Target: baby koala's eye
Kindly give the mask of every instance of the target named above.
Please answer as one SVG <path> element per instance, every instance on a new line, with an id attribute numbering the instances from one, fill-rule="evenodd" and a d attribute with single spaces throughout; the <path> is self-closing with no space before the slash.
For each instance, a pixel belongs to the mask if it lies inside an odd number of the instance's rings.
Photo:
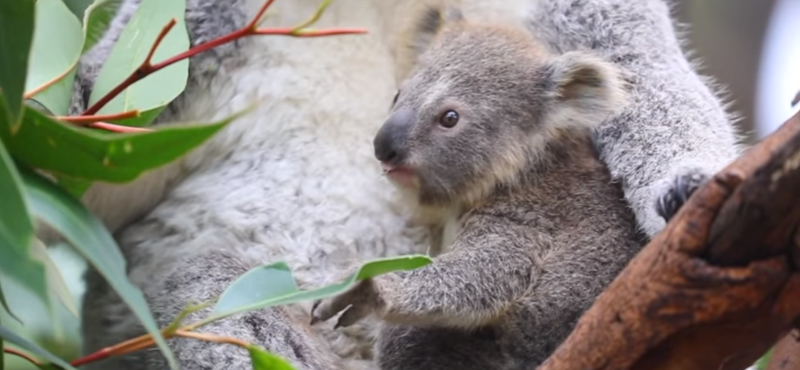
<path id="1" fill-rule="evenodd" d="M 455 126 L 458 122 L 459 116 L 457 112 L 453 110 L 448 110 L 440 117 L 439 122 L 440 125 L 446 128 L 451 128 Z"/>
<path id="2" fill-rule="evenodd" d="M 392 107 L 394 107 L 394 105 L 396 105 L 398 99 L 400 94 L 400 90 L 397 90 L 397 92 L 393 99 L 392 103 Z"/>

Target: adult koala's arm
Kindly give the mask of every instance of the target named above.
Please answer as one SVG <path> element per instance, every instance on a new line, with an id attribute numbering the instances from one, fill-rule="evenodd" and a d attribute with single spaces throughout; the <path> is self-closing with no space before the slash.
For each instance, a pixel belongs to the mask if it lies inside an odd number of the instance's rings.
<path id="1" fill-rule="evenodd" d="M 159 326 L 165 328 L 188 304 L 213 301 L 236 279 L 259 262 L 227 244 L 245 244 L 237 240 L 227 240 L 214 247 L 207 247 L 209 236 L 189 238 L 195 222 L 202 222 L 202 213 L 174 200 L 169 205 L 162 201 L 167 192 L 174 189 L 186 174 L 186 165 L 181 161 L 147 173 L 130 184 L 94 184 L 82 200 L 112 231 L 118 231 L 117 240 L 128 263 L 128 276 L 145 294 Z M 204 332 L 233 337 L 261 346 L 292 362 L 300 370 L 340 369 L 339 361 L 318 338 L 285 307 L 250 312 L 204 326 Z M 142 334 L 144 330 L 122 300 L 96 271 L 90 270 L 86 273 L 87 285 L 83 314 L 84 353 L 89 353 Z M 89 96 L 100 71 L 125 27 L 133 16 L 142 0 L 125 0 L 101 39 L 80 61 L 73 92 L 70 114 L 79 114 L 87 108 Z M 235 30 L 247 21 L 242 3 L 238 1 L 188 0 L 186 18 L 192 44 L 196 45 Z M 252 367 L 250 357 L 245 351 L 215 343 L 193 340 L 174 340 L 169 343 L 183 369 L 208 369 L 217 368 L 244 369 Z M 191 59 L 188 85 L 185 93 L 169 106 L 155 123 L 186 120 L 183 111 L 195 112 L 203 110 L 192 105 L 192 94 L 202 85 L 212 80 L 214 64 L 221 64 L 233 51 L 233 45 L 224 45 Z M 167 369 L 166 361 L 156 348 L 87 365 L 88 369 Z M 190 322 L 209 316 L 212 308 L 207 308 L 186 318 Z M 206 226 L 203 231 L 213 235 L 212 226 Z M 179 220 L 181 210 L 190 215 Z M 170 229 L 171 221 L 182 226 Z M 128 224 L 142 216 L 139 223 Z M 160 210 L 146 215 L 155 208 Z"/>
<path id="2" fill-rule="evenodd" d="M 734 159 L 739 154 L 738 137 L 724 104 L 709 85 L 709 81 L 698 74 L 683 52 L 666 3 L 662 0 L 552 0 L 534 2 L 527 18 L 527 26 L 559 52 L 580 49 L 593 49 L 625 69 L 630 91 L 630 103 L 622 113 L 604 122 L 596 132 L 595 141 L 602 160 L 606 163 L 615 179 L 621 181 L 626 197 L 636 214 L 640 226 L 651 236 L 657 233 L 698 186 Z"/>
<path id="3" fill-rule="evenodd" d="M 316 27 L 366 27 L 369 35 L 300 39 L 281 37 L 248 37 L 197 55 L 190 60 L 189 80 L 185 91 L 163 111 L 157 122 L 201 122 L 225 117 L 255 105 L 252 111 L 229 125 L 178 163 L 154 171 L 173 175 L 151 183 L 146 177 L 122 186 L 107 184 L 90 189 L 83 201 L 113 230 L 126 261 L 128 279 L 143 291 L 159 325 L 167 325 L 189 301 L 202 302 L 217 296 L 250 267 L 284 260 L 292 267 L 300 288 L 322 285 L 330 272 L 339 270 L 345 261 L 414 253 L 425 246 L 426 232 L 405 225 L 405 211 L 396 206 L 368 144 L 385 117 L 394 87 L 391 52 L 384 42 L 383 23 L 396 15 L 396 1 L 337 0 L 326 11 Z M 350 364 L 369 361 L 373 330 L 365 322 L 346 331 L 333 331 L 325 326 L 309 327 L 308 309 L 291 306 L 238 315 L 203 328 L 210 332 L 253 342 L 289 360 L 300 370 L 342 369 L 342 357 Z M 98 274 L 89 272 L 83 315 L 84 352 L 88 353 L 120 342 L 144 332 L 121 300 Z M 187 0 L 186 22 L 193 45 L 242 27 L 263 4 L 265 0 Z M 247 352 L 227 345 L 179 339 L 169 341 L 183 369 L 250 369 Z M 274 1 L 268 22 L 277 27 L 290 27 L 303 21 L 319 7 L 319 1 Z M 163 369 L 164 363 L 158 350 L 149 350 L 91 365 L 87 369 Z M 134 5 L 140 0 L 125 0 Z"/>

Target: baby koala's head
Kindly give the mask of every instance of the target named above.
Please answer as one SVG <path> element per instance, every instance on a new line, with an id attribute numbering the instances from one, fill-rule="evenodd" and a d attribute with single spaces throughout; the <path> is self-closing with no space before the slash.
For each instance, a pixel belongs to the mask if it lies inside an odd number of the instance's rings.
<path id="1" fill-rule="evenodd" d="M 615 67 L 588 53 L 570 52 L 558 56 L 549 54 L 544 46 L 523 29 L 493 25 L 472 24 L 462 19 L 458 13 L 450 12 L 450 19 L 445 23 L 441 12 L 431 11 L 423 20 L 412 46 L 422 52 L 396 98 L 390 115 L 374 139 L 375 156 L 381 161 L 388 178 L 397 185 L 416 194 L 421 205 L 440 205 L 472 203 L 489 194 L 497 185 L 513 182 L 544 151 L 549 140 L 556 140 L 558 130 L 593 127 L 624 105 L 622 82 Z"/>

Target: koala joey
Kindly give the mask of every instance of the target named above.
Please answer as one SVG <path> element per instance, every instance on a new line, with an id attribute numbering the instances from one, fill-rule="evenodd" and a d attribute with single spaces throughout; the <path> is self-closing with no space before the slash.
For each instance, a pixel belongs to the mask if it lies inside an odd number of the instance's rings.
<path id="1" fill-rule="evenodd" d="M 451 215 L 457 231 L 451 244 L 432 264 L 413 271 L 397 272 L 362 281 L 348 292 L 315 303 L 312 314 L 314 322 L 327 320 L 343 311 L 336 326 L 345 327 L 373 314 L 386 323 L 378 339 L 378 361 L 381 369 L 528 369 L 544 360 L 566 337 L 579 317 L 641 247 L 646 237 L 638 231 L 637 223 L 621 192 L 596 154 L 588 131 L 625 104 L 624 83 L 615 67 L 590 53 L 573 51 L 554 56 L 524 28 L 468 22 L 451 12 L 451 20 L 440 28 L 404 84 L 389 117 L 374 139 L 375 156 L 381 161 L 390 180 L 419 203 L 421 211 Z"/>
<path id="2" fill-rule="evenodd" d="M 160 116 L 157 122 L 188 122 L 220 119 L 258 102 L 255 112 L 239 119 L 181 161 L 148 173 L 130 185 L 95 184 L 82 200 L 114 232 L 127 264 L 128 279 L 142 290 L 159 325 L 166 325 L 191 301 L 209 301 L 250 267 L 285 259 L 292 267 L 301 287 L 318 286 L 347 261 L 421 252 L 428 246 L 429 233 L 407 220 L 405 210 L 380 175 L 370 145 L 396 88 L 392 76 L 414 66 L 392 52 L 396 41 L 405 39 L 406 18 L 417 19 L 416 9 L 439 1 L 336 0 L 319 20 L 318 27 L 366 27 L 368 35 L 299 40 L 279 37 L 249 37 L 192 57 L 187 88 Z M 700 182 L 736 156 L 736 139 L 722 105 L 683 55 L 664 0 L 457 0 L 467 16 L 497 14 L 520 22 L 555 55 L 588 48 L 623 68 L 631 99 L 621 111 L 598 124 L 594 137 L 600 157 L 622 189 L 642 228 L 652 235 L 664 225 L 656 210 L 659 199 L 675 210 L 697 181 L 680 181 L 696 174 Z M 356 362 L 371 370 L 374 331 L 368 320 L 337 331 L 330 325 L 308 326 L 308 307 L 291 306 L 257 311 L 212 324 L 203 330 L 256 343 L 290 360 L 299 369 L 351 368 Z M 143 330 L 126 306 L 97 272 L 89 271 L 82 321 L 85 354 L 142 334 Z M 193 46 L 243 27 L 266 0 L 186 0 L 186 24 Z M 140 0 L 124 0 L 117 16 L 95 48 L 83 58 L 77 72 L 73 114 L 84 110 L 99 69 Z M 191 340 L 174 340 L 169 343 L 185 369 L 251 368 L 248 354 L 233 347 Z M 319 6 L 320 0 L 274 1 L 269 24 L 290 27 L 306 20 Z M 87 365 L 87 369 L 166 369 L 166 363 L 154 349 Z M 562 236 L 585 235 L 588 245 L 597 232 L 568 233 L 575 228 L 564 221 Z M 435 30 L 440 17 L 423 17 L 423 30 Z M 409 84 L 398 99 L 398 109 L 412 100 Z M 449 222 L 445 240 L 451 240 L 458 228 Z M 466 112 L 456 109 L 461 116 L 455 132 L 467 121 Z M 424 206 L 434 214 L 449 207 Z M 550 302 L 561 307 L 574 298 L 566 293 L 564 302 Z M 435 359 L 438 344 L 426 347 Z M 552 194 L 547 202 L 565 201 Z M 613 211 L 603 215 L 613 221 Z"/>

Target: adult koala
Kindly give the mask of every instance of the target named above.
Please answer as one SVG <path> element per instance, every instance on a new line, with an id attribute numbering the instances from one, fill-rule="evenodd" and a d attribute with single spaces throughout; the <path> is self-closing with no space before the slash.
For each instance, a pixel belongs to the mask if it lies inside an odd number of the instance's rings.
<path id="1" fill-rule="evenodd" d="M 419 7 L 438 0 L 336 0 L 321 19 L 318 27 L 367 27 L 369 35 L 297 40 L 283 37 L 251 37 L 192 58 L 189 84 L 185 92 L 162 114 L 158 121 L 189 121 L 222 118 L 258 101 L 256 110 L 232 124 L 182 161 L 152 172 L 125 186 L 100 184 L 89 190 L 83 201 L 114 231 L 127 261 L 129 279 L 143 290 L 160 325 L 167 325 L 188 302 L 213 299 L 236 278 L 255 265 L 285 260 L 293 267 L 301 287 L 320 285 L 351 261 L 391 255 L 426 252 L 431 242 L 427 223 L 412 220 L 380 173 L 378 161 L 373 158 L 372 139 L 385 118 L 397 86 L 393 76 L 403 76 L 413 63 L 396 63 L 395 46 L 405 33 L 406 20 L 420 17 Z M 596 137 L 602 157 L 624 188 L 642 226 L 652 235 L 664 225 L 656 210 L 659 198 L 673 212 L 695 185 L 736 156 L 734 133 L 721 104 L 690 66 L 680 50 L 665 4 L 660 0 L 644 0 L 635 4 L 627 0 L 460 0 L 465 17 L 493 14 L 520 22 L 533 20 L 531 29 L 560 51 L 576 48 L 604 49 L 629 71 L 635 103 L 621 115 L 603 125 Z M 282 355 L 300 369 L 372 368 L 373 323 L 369 322 L 334 331 L 331 323 L 310 327 L 309 304 L 250 312 L 204 327 L 204 331 L 240 338 Z M 140 334 L 142 330 L 130 312 L 99 275 L 90 270 L 82 320 L 86 353 Z M 244 25 L 265 0 L 187 0 L 187 21 L 193 45 L 224 34 Z M 200 341 L 172 340 L 171 344 L 183 369 L 248 369 L 252 365 L 245 351 Z M 118 34 L 141 0 L 126 0 L 105 38 L 82 60 L 74 103 L 75 111 L 80 111 L 98 70 Z M 276 0 L 270 23 L 288 27 L 301 22 L 319 6 L 319 0 Z M 158 350 L 149 350 L 91 365 L 87 368 L 139 369 L 167 367 Z M 432 20 L 416 20 L 408 24 L 425 25 Z M 690 163 L 686 158 L 701 158 L 704 162 Z"/>

